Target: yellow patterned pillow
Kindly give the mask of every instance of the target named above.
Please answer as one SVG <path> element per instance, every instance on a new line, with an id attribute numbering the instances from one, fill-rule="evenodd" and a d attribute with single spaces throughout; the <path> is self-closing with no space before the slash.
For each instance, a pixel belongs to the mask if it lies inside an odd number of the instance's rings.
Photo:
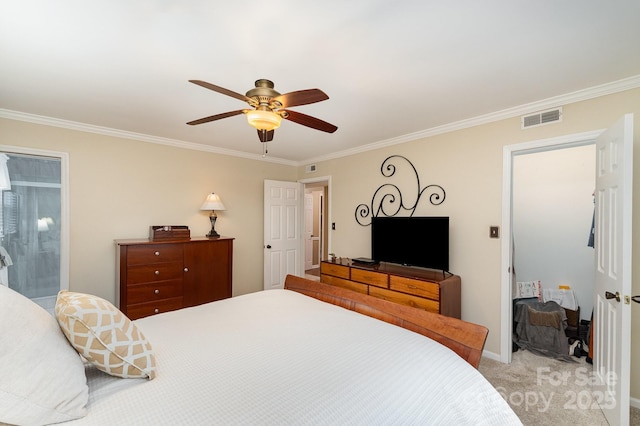
<path id="1" fill-rule="evenodd" d="M 109 302 L 96 296 L 62 290 L 58 293 L 55 309 L 56 317 L 63 332 L 73 347 L 85 358 L 102 371 L 111 375 L 124 378 L 154 378 L 156 369 L 155 357 L 150 344 L 139 329 L 119 310 Z"/>

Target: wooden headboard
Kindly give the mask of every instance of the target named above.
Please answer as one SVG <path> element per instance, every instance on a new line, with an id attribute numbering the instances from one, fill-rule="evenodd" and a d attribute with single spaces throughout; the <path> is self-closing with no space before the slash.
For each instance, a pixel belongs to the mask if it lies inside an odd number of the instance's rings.
<path id="1" fill-rule="evenodd" d="M 284 285 L 285 289 L 295 291 L 325 302 L 329 303 L 390 323 L 426 336 L 448 347 L 476 368 L 478 367 L 488 332 L 486 327 L 449 317 L 444 316 L 408 306 L 399 304 L 349 290 L 291 275 L 287 275 Z"/>

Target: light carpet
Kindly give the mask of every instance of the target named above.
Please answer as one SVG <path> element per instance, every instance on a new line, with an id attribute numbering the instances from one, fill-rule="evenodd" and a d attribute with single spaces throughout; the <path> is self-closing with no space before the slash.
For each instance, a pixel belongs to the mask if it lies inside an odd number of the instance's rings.
<path id="1" fill-rule="evenodd" d="M 585 357 L 575 359 L 575 364 L 536 355 L 527 350 L 520 350 L 512 354 L 512 363 L 508 365 L 483 357 L 478 369 L 507 401 L 524 425 L 608 425 L 598 403 L 596 396 L 592 395 L 589 382 L 595 380 L 592 365 L 587 363 Z M 640 425 L 640 410 L 631 407 L 630 425 Z"/>

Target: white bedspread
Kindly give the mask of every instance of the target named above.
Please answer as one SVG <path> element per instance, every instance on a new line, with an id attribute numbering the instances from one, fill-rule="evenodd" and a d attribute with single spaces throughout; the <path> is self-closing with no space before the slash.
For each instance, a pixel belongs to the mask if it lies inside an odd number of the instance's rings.
<path id="1" fill-rule="evenodd" d="M 154 380 L 113 378 L 92 368 L 87 369 L 90 391 L 88 416 L 70 424 L 113 425 L 224 425 L 391 424 L 476 425 L 521 424 L 503 399 L 479 372 L 447 348 L 420 335 L 356 313 L 286 290 L 269 290 L 137 320 L 137 324 L 151 343 L 156 354 L 158 373 Z"/>

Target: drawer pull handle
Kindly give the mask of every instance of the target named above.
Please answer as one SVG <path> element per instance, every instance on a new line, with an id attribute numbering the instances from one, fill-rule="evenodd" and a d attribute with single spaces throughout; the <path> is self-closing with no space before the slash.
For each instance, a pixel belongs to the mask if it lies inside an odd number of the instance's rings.
<path id="1" fill-rule="evenodd" d="M 155 294 L 159 294 L 160 292 L 160 290 L 159 289 L 155 289 L 154 292 Z"/>
<path id="2" fill-rule="evenodd" d="M 157 308 L 155 308 L 154 311 L 154 313 L 157 313 L 155 314 L 159 313 L 159 309 Z"/>
<path id="3" fill-rule="evenodd" d="M 157 269 L 154 273 L 155 275 L 159 275 L 160 273 L 159 269 L 158 271 Z"/>
<path id="4" fill-rule="evenodd" d="M 419 288 L 413 285 L 408 285 L 408 288 L 411 289 L 416 289 Z"/>
<path id="5" fill-rule="evenodd" d="M 159 251 L 155 251 L 154 255 L 155 253 L 155 256 L 159 256 L 160 254 L 160 252 Z"/>
<path id="6" fill-rule="evenodd" d="M 186 266 L 184 269 L 184 272 L 188 272 L 189 270 Z"/>

